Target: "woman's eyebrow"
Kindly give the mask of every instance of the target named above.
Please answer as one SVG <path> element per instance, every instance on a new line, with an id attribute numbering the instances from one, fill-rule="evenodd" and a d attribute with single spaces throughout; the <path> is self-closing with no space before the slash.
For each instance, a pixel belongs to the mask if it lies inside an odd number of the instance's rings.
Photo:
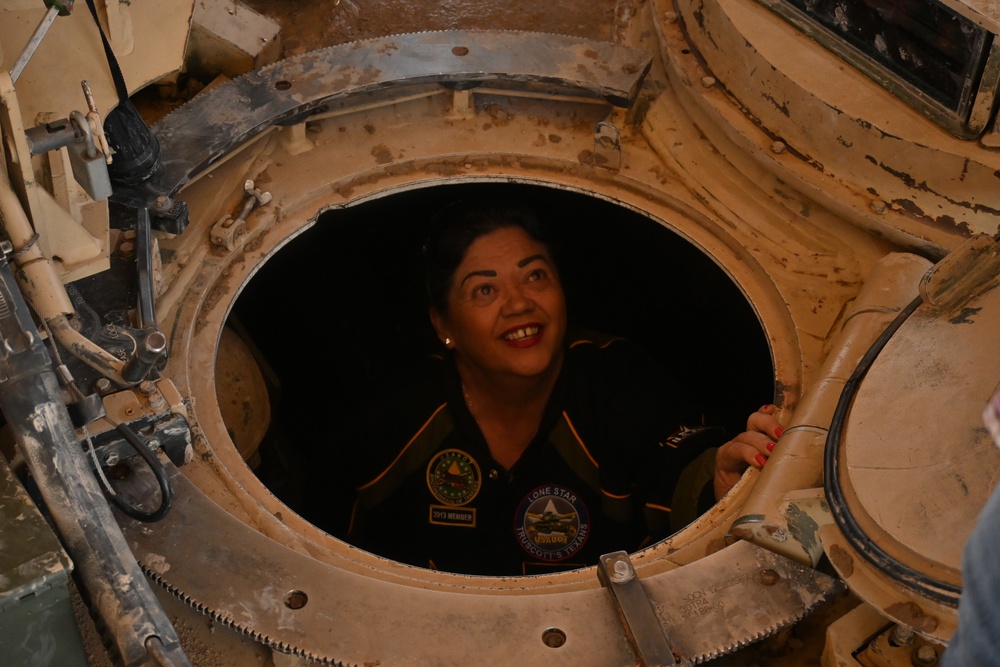
<path id="1" fill-rule="evenodd" d="M 539 260 L 546 261 L 544 262 L 549 263 L 549 261 L 545 255 L 541 254 L 536 254 L 523 259 L 518 262 L 517 265 L 518 268 L 522 268 L 534 261 Z"/>
<path id="2" fill-rule="evenodd" d="M 464 277 L 460 283 L 460 286 L 466 282 L 469 279 L 475 276 L 494 277 L 498 276 L 496 270 L 478 270 L 471 272 Z"/>

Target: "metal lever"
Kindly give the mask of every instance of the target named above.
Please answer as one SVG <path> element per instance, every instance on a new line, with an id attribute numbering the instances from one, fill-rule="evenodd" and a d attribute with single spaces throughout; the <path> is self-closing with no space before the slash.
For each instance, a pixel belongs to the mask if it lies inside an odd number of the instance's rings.
<path id="1" fill-rule="evenodd" d="M 130 383 L 136 383 L 147 377 L 154 367 L 163 359 L 167 352 L 167 338 L 157 327 L 153 281 L 152 249 L 153 243 L 149 209 L 140 207 L 137 214 L 136 237 L 136 253 L 138 289 L 137 308 L 139 324 L 145 334 L 137 346 L 134 355 L 126 364 L 122 371 L 123 378 Z"/>
<path id="2" fill-rule="evenodd" d="M 602 583 L 610 592 L 629 641 L 641 665 L 645 667 L 690 667 L 691 662 L 675 655 L 645 591 L 626 552 L 620 551 L 600 556 L 597 573 Z"/>
<path id="3" fill-rule="evenodd" d="M 62 2 L 55 0 L 44 0 L 48 10 L 9 72 L 12 82 L 16 82 L 53 23 L 57 16 L 68 16 L 72 11 L 74 0 L 66 0 Z"/>

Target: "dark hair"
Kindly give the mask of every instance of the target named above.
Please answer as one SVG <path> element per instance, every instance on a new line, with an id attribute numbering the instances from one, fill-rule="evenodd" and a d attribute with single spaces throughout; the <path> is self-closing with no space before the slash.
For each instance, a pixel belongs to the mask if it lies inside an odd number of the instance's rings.
<path id="1" fill-rule="evenodd" d="M 520 228 L 535 240 L 548 247 L 536 212 L 527 206 L 507 201 L 463 201 L 451 204 L 438 213 L 431 221 L 428 238 L 423 247 L 424 267 L 430 305 L 442 313 L 447 312 L 447 297 L 454 274 L 469 248 L 476 239 L 497 230 L 513 227 Z"/>

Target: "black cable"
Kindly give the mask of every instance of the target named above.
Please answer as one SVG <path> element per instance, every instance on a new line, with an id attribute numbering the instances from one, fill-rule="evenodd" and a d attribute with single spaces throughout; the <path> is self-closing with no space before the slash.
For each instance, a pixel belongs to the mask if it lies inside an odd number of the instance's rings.
<path id="1" fill-rule="evenodd" d="M 100 22 L 94 0 L 87 0 L 88 7 L 100 34 L 106 57 L 118 97 L 118 105 L 105 115 L 104 128 L 106 137 L 115 159 L 107 166 L 113 184 L 118 185 L 134 186 L 147 180 L 160 166 L 160 148 L 159 143 L 129 98 L 128 88 L 121 68 Z"/>
<path id="2" fill-rule="evenodd" d="M 158 521 L 164 517 L 171 507 L 173 499 L 172 490 L 164 467 L 149 448 L 134 432 L 127 424 L 119 424 L 116 429 L 137 452 L 149 466 L 157 480 L 161 497 L 160 506 L 155 510 L 148 512 L 131 504 L 118 493 L 109 493 L 111 501 L 118 509 L 128 516 L 139 521 L 150 523 Z"/>
<path id="3" fill-rule="evenodd" d="M 961 588 L 935 579 L 898 561 L 871 540 L 863 531 L 847 505 L 840 478 L 838 463 L 838 454 L 844 426 L 860 383 L 884 347 L 909 316 L 922 304 L 922 297 L 917 297 L 903 309 L 863 356 L 852 375 L 846 382 L 835 410 L 826 442 L 824 456 L 825 480 L 825 494 L 832 514 L 840 530 L 851 545 L 863 558 L 892 579 L 927 597 L 953 606 L 957 605 Z"/>

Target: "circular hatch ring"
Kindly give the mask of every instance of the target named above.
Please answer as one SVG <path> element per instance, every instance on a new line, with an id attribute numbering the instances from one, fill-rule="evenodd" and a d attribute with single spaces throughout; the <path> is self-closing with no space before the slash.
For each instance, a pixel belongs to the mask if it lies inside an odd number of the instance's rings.
<path id="1" fill-rule="evenodd" d="M 641 213 L 685 238 L 719 265 L 743 292 L 764 326 L 780 385 L 790 388 L 801 386 L 802 362 L 795 327 L 772 277 L 728 230 L 698 208 L 687 191 L 669 187 L 645 170 L 627 170 L 628 162 L 656 159 L 640 145 L 625 154 L 626 169 L 617 172 L 579 163 L 576 154 L 504 144 L 502 137 L 456 155 L 449 144 L 393 160 L 390 167 L 352 160 L 339 145 L 318 143 L 306 153 L 296 156 L 276 131 L 200 164 L 216 163 L 211 174 L 201 173 L 178 195 L 191 206 L 192 221 L 186 232 L 162 245 L 171 258 L 165 267 L 166 289 L 158 301 L 164 326 L 170 333 L 172 355 L 165 373 L 188 399 L 196 456 L 175 479 L 188 490 L 191 514 L 175 511 L 175 521 L 186 516 L 193 521 L 149 534 L 140 527 L 125 528 L 148 572 L 190 603 L 268 643 L 293 652 L 330 658 L 375 654 L 368 635 L 349 634 L 350 651 L 337 653 L 335 638 L 302 632 L 292 614 L 320 610 L 332 589 L 365 598 L 390 596 L 411 613 L 419 614 L 431 598 L 481 606 L 480 597 L 514 604 L 541 603 L 561 597 L 582 627 L 613 627 L 594 567 L 543 577 L 499 579 L 438 573 L 398 564 L 358 550 L 310 526 L 275 499 L 246 466 L 222 424 L 211 373 L 221 328 L 238 294 L 263 263 L 297 235 L 315 224 L 320 213 L 413 188 L 473 181 L 515 181 L 586 193 Z M 674 537 L 632 556 L 637 570 L 648 582 L 706 559 L 706 554 L 733 554 L 723 543 L 724 529 L 751 488 L 754 476 L 749 474 L 714 510 Z M 231 252 L 207 242 L 222 204 L 220 194 L 263 172 L 275 197 L 271 206 L 256 210 L 247 220 L 247 234 Z M 554 628 L 570 637 L 559 651 L 581 650 L 590 659 L 595 645 L 616 654 L 606 665 L 628 660 L 618 640 L 597 634 L 581 645 L 579 632 L 548 617 L 533 620 L 519 616 L 518 623 L 530 625 L 533 637 Z M 252 602 L 269 606 L 270 595 L 283 602 L 289 591 L 301 591 L 308 604 L 296 610 L 281 602 L 278 623 L 284 633 L 279 637 L 245 614 Z M 223 558 L 231 568 L 225 579 L 238 575 L 244 600 L 210 600 L 202 591 L 223 585 L 210 574 Z M 441 105 L 420 113 L 437 120 L 421 129 L 421 139 L 455 137 L 456 118 L 441 124 Z M 292 561 L 319 569 L 312 574 L 325 581 L 322 593 L 296 579 Z M 811 589 L 798 599 L 775 602 L 793 616 L 820 600 Z M 495 617 L 481 614 L 476 620 L 491 637 L 495 632 Z M 590 131 L 571 127 L 566 134 L 576 141 L 588 136 Z M 180 567 L 185 557 L 205 565 Z M 391 145 L 392 133 L 378 137 Z M 703 654 L 718 655 L 716 645 Z"/>

